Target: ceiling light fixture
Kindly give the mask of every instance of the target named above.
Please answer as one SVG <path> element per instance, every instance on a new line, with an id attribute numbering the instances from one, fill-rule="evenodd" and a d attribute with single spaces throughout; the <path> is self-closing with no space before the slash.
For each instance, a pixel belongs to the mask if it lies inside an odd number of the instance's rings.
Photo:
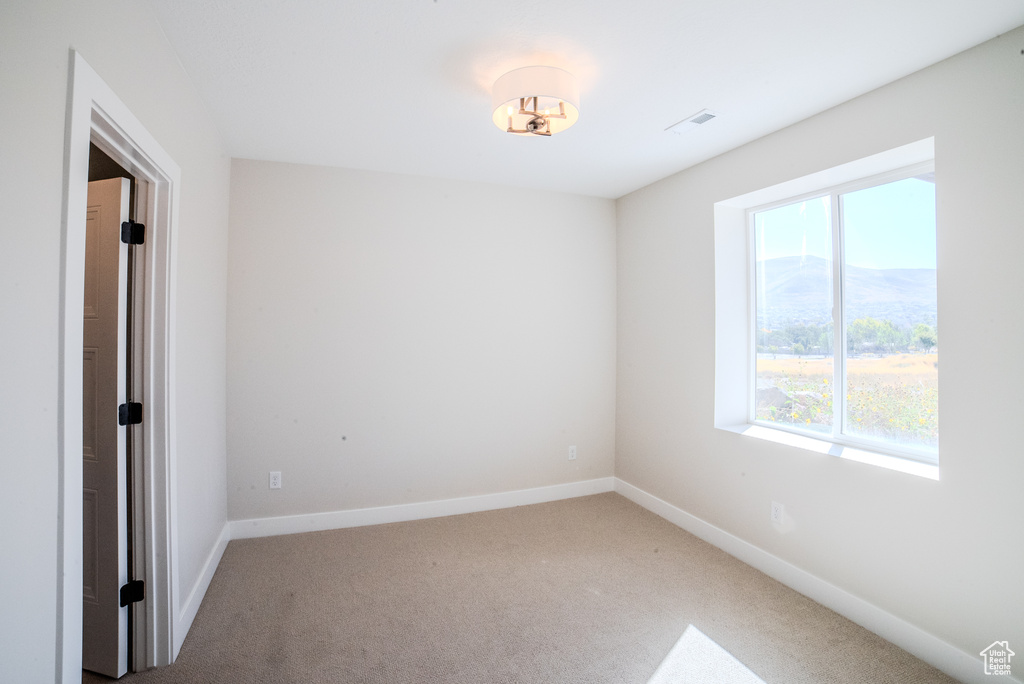
<path id="1" fill-rule="evenodd" d="M 495 82 L 492 92 L 492 118 L 496 126 L 507 132 L 519 135 L 533 135 L 548 136 L 565 130 L 574 124 L 579 116 L 579 89 L 575 78 L 569 73 L 559 68 L 547 66 L 531 66 L 517 69 L 503 75 Z"/>

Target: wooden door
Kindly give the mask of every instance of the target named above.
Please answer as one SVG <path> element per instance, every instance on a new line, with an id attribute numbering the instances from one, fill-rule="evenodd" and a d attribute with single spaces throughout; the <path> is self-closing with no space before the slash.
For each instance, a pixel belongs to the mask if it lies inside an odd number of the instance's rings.
<path id="1" fill-rule="evenodd" d="M 127 609 L 120 606 L 120 589 L 128 580 L 127 553 L 126 429 L 118 424 L 118 406 L 126 401 L 126 380 L 127 246 L 120 241 L 121 223 L 128 220 L 130 180 L 119 178 L 89 183 L 86 246 L 83 371 L 83 668 L 115 678 L 124 675 L 127 669 Z"/>

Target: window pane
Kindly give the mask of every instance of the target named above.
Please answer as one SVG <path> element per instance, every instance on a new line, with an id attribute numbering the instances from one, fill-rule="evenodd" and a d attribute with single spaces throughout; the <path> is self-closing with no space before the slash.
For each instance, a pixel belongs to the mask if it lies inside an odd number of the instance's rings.
<path id="1" fill-rule="evenodd" d="M 938 442 L 938 359 L 937 332 L 935 190 L 932 173 L 845 194 L 841 198 L 844 251 L 844 300 L 847 354 L 847 403 L 844 433 L 880 440 L 892 444 L 936 451 Z"/>
<path id="2" fill-rule="evenodd" d="M 756 378 L 755 419 L 831 435 L 833 419 L 833 360 L 831 206 L 829 196 L 754 213 L 756 330 Z"/>

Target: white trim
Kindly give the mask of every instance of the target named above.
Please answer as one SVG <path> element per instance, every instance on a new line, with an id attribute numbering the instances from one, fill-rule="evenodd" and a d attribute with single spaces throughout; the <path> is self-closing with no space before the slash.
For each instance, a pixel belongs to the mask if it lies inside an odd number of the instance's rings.
<path id="1" fill-rule="evenodd" d="M 934 158 L 860 178 L 793 197 L 783 197 L 764 205 L 747 207 L 748 276 L 751 281 L 750 330 L 757 328 L 756 305 L 757 297 L 755 275 L 757 271 L 756 216 L 766 211 L 816 199 L 828 199 L 830 211 L 830 240 L 833 251 L 831 255 L 832 320 L 835 340 L 847 340 L 846 295 L 845 273 L 846 267 L 845 252 L 846 246 L 843 204 L 848 194 L 915 177 L 928 173 L 934 174 L 935 167 Z M 934 479 L 938 479 L 938 450 L 888 442 L 856 435 L 847 431 L 847 371 L 848 353 L 846 343 L 834 345 L 832 387 L 836 389 L 831 434 L 811 433 L 798 426 L 779 424 L 756 417 L 755 401 L 757 346 L 755 337 L 748 337 L 748 407 L 747 424 L 771 431 L 791 432 L 836 445 L 840 450 L 845 447 L 870 455 L 868 460 L 860 458 L 854 460 L 891 467 L 889 463 L 903 459 L 934 466 Z M 904 472 L 917 473 L 912 468 Z M 898 466 L 891 469 L 904 470 Z"/>
<path id="2" fill-rule="evenodd" d="M 82 425 L 82 303 L 84 295 L 84 242 L 88 179 L 89 143 L 96 140 L 123 166 L 146 182 L 148 231 L 144 362 L 146 366 L 144 444 L 146 463 L 145 520 L 147 583 L 147 661 L 152 665 L 170 664 L 174 656 L 177 587 L 176 460 L 174 433 L 174 403 L 176 230 L 180 168 L 78 52 L 70 51 L 69 90 L 66 125 L 60 299 L 58 418 L 58 529 L 55 681 L 78 684 L 81 676 L 82 612 L 82 476 L 81 453 Z"/>
<path id="3" fill-rule="evenodd" d="M 778 443 L 816 453 L 833 456 L 880 467 L 937 481 L 940 479 L 939 465 L 902 457 L 889 455 L 865 449 L 861 449 L 779 427 L 768 427 L 760 423 L 754 424 L 745 423 L 738 425 L 718 425 L 716 428 L 757 439 Z"/>
<path id="4" fill-rule="evenodd" d="M 230 521 L 231 539 L 251 538 L 355 527 L 440 517 L 542 503 L 614 491 L 616 480 L 612 477 L 521 490 L 450 499 L 398 505 L 287 516 Z"/>
<path id="5" fill-rule="evenodd" d="M 927 453 L 866 442 L 848 436 L 811 436 L 803 440 L 791 438 L 783 427 L 759 422 L 752 426 L 753 392 L 749 390 L 754 377 L 755 343 L 751 332 L 754 328 L 753 236 L 749 216 L 751 212 L 833 192 L 871 186 L 888 178 L 902 177 L 911 171 L 934 167 L 934 138 L 928 138 L 829 169 L 715 203 L 715 375 L 714 424 L 715 428 L 773 441 L 932 479 L 938 479 L 937 457 Z"/>
<path id="6" fill-rule="evenodd" d="M 730 207 L 744 210 L 749 207 L 764 206 L 791 197 L 796 197 L 816 193 L 819 189 L 837 186 L 843 186 L 851 182 L 885 173 L 895 168 L 909 166 L 934 159 L 934 138 L 930 137 L 831 168 L 718 202 L 716 206 Z"/>
<path id="7" fill-rule="evenodd" d="M 212 580 L 221 559 L 231 538 L 229 524 L 225 523 L 217 540 L 210 552 L 200 574 L 177 616 L 174 632 L 175 641 L 173 650 L 175 654 L 179 652 L 186 636 L 190 629 Z"/>
<path id="8" fill-rule="evenodd" d="M 865 600 L 860 598 L 721 529 L 616 477 L 614 491 L 793 589 L 831 609 L 960 681 L 980 684 L 991 681 L 983 673 L 983 665 L 980 659 Z M 1021 683 L 1019 679 L 1007 677 L 1003 681 Z"/>

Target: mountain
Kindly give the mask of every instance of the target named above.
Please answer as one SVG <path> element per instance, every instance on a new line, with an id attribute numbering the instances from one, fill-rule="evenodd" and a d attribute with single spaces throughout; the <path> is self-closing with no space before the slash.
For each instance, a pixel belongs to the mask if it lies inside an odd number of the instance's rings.
<path id="1" fill-rule="evenodd" d="M 815 256 L 773 258 L 759 262 L 756 294 L 759 306 L 758 328 L 778 328 L 788 323 L 825 324 L 831 321 L 832 296 L 830 262 Z M 847 266 L 844 297 L 849 321 L 864 317 L 888 320 L 899 326 L 910 327 L 918 323 L 936 324 L 936 269 L 875 269 Z"/>

